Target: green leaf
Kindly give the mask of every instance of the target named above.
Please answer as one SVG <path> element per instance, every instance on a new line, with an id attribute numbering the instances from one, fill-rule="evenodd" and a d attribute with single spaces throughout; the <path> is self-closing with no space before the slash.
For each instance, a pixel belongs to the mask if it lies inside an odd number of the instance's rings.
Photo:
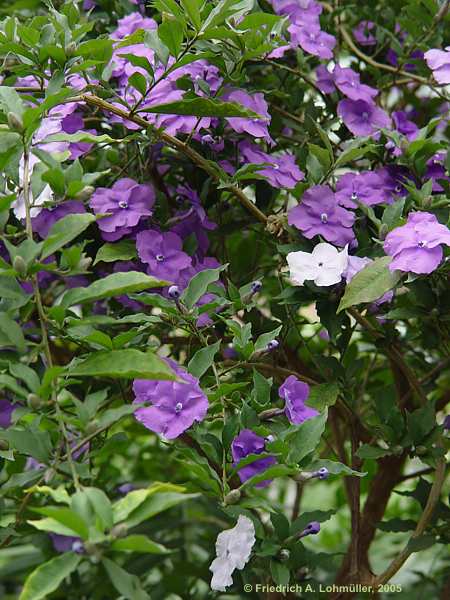
<path id="1" fill-rule="evenodd" d="M 77 288 L 67 291 L 62 298 L 61 305 L 66 308 L 77 304 L 81 304 L 119 295 L 142 291 L 150 288 L 167 286 L 168 282 L 162 281 L 137 271 L 124 272 L 114 273 L 94 282 L 89 287 Z"/>
<path id="2" fill-rule="evenodd" d="M 71 214 L 66 216 L 58 221 L 52 226 L 46 239 L 43 244 L 41 258 L 43 260 L 55 252 L 74 239 L 87 228 L 90 224 L 96 220 L 95 216 L 89 213 L 84 214 Z"/>
<path id="3" fill-rule="evenodd" d="M 104 377 L 134 379 L 135 378 L 165 380 L 172 380 L 176 379 L 174 374 L 165 361 L 164 361 L 151 352 L 144 352 L 130 348 L 117 350 L 107 351 L 93 352 L 85 360 L 77 361 L 74 365 L 67 368 L 67 375 L 71 377 Z"/>
<path id="4" fill-rule="evenodd" d="M 5 86 L 0 86 L 0 107 L 5 114 L 12 112 L 20 116 L 23 115 L 24 109 L 24 105 L 22 99 L 18 93 L 13 87 Z"/>
<path id="5" fill-rule="evenodd" d="M 199 98 L 190 98 L 169 103 L 150 106 L 138 112 L 143 112 L 163 114 L 192 116 L 203 117 L 237 117 L 256 118 L 260 115 L 236 103 L 221 101 L 217 99 L 197 97 Z"/>
<path id="6" fill-rule="evenodd" d="M 138 90 L 143 97 L 146 93 L 147 89 L 147 81 L 144 75 L 138 72 L 134 72 L 128 79 L 128 84 Z"/>
<path id="7" fill-rule="evenodd" d="M 52 448 L 49 431 L 42 431 L 28 426 L 26 429 L 10 428 L 2 432 L 2 438 L 7 440 L 12 448 L 22 454 L 30 456 L 43 463 L 48 463 Z"/>
<path id="8" fill-rule="evenodd" d="M 306 405 L 319 411 L 329 406 L 333 406 L 336 402 L 339 392 L 339 386 L 335 383 L 325 383 L 323 384 L 319 384 L 311 387 L 309 396 L 305 402 Z"/>
<path id="9" fill-rule="evenodd" d="M 182 28 L 178 22 L 172 19 L 168 19 L 159 25 L 158 30 L 158 34 L 161 41 L 166 45 L 170 52 L 175 57 L 177 57 L 181 50 L 184 36 Z"/>
<path id="10" fill-rule="evenodd" d="M 7 345 L 7 346 L 11 345 L 16 347 L 22 354 L 26 349 L 26 342 L 21 328 L 16 321 L 15 321 L 6 313 L 2 312 L 0 315 L 0 346 Z M 6 338 L 6 344 L 3 343 L 2 337 Z"/>
<path id="11" fill-rule="evenodd" d="M 10 300 L 14 308 L 18 308 L 22 306 L 28 302 L 29 297 L 23 290 L 16 280 L 9 277 L 4 276 L 0 276 L 0 298 Z"/>
<path id="12" fill-rule="evenodd" d="M 208 286 L 218 280 L 221 272 L 226 269 L 228 265 L 223 265 L 214 269 L 206 269 L 196 274 L 191 280 L 181 296 L 181 300 L 187 308 L 191 309 L 201 297 L 206 293 Z"/>
<path id="13" fill-rule="evenodd" d="M 83 539 L 87 539 L 89 535 L 88 529 L 88 525 L 78 513 L 70 508 L 66 507 L 51 507 L 36 508 L 32 509 L 36 513 L 41 514 L 49 518 L 47 521 L 55 521 L 82 538 Z M 45 519 L 38 521 L 33 521 L 32 525 L 38 528 L 44 528 L 52 523 L 49 522 L 44 525 Z M 41 527 L 39 527 L 39 523 L 41 523 Z"/>
<path id="14" fill-rule="evenodd" d="M 133 552 L 155 554 L 166 554 L 171 552 L 169 549 L 158 543 L 152 541 L 144 535 L 137 534 L 114 540 L 110 548 L 115 551 L 128 552 Z"/>
<path id="15" fill-rule="evenodd" d="M 402 275 L 401 271 L 391 271 L 388 266 L 393 258 L 386 256 L 374 260 L 355 275 L 346 287 L 344 295 L 341 300 L 338 309 L 338 313 L 347 308 L 362 303 L 369 303 L 379 299 L 387 292 L 394 288 L 399 281 Z"/>
<path id="16" fill-rule="evenodd" d="M 267 344 L 278 336 L 283 326 L 281 325 L 272 331 L 267 333 L 261 334 L 257 339 L 254 346 L 254 351 L 256 352 L 268 349 L 267 348 Z"/>
<path id="17" fill-rule="evenodd" d="M 270 560 L 270 570 L 273 580 L 276 585 L 288 585 L 290 578 L 290 571 L 287 565 L 283 563 L 276 560 Z"/>
<path id="18" fill-rule="evenodd" d="M 98 262 L 114 262 L 118 260 L 126 261 L 136 258 L 137 254 L 135 242 L 125 241 L 126 240 L 115 243 L 107 243 L 100 247 L 98 251 L 93 265 L 95 266 Z"/>
<path id="19" fill-rule="evenodd" d="M 204 348 L 199 349 L 188 363 L 188 371 L 197 378 L 201 378 L 203 374 L 207 371 L 213 362 L 215 356 L 219 349 L 220 345 L 220 340 L 211 345 Z"/>
<path id="20" fill-rule="evenodd" d="M 18 600 L 40 600 L 46 597 L 57 589 L 62 583 L 78 566 L 83 557 L 70 551 L 50 560 L 39 566 L 28 576 L 26 580 Z"/>
<path id="21" fill-rule="evenodd" d="M 123 596 L 128 600 L 150 600 L 149 596 L 142 588 L 138 577 L 129 573 L 112 561 L 106 558 L 102 558 L 102 563 L 112 583 L 121 596 Z"/>
<path id="22" fill-rule="evenodd" d="M 293 535 L 303 530 L 309 523 L 313 521 L 317 521 L 321 523 L 329 520 L 336 512 L 335 510 L 329 510 L 325 511 L 321 510 L 314 510 L 316 511 L 305 512 L 292 523 L 290 530 L 290 534 Z"/>
<path id="23" fill-rule="evenodd" d="M 368 445 L 369 444 L 363 444 L 356 453 L 356 455 L 363 459 L 377 459 L 390 454 L 390 450 Z"/>
<path id="24" fill-rule="evenodd" d="M 324 431 L 327 420 L 327 410 L 325 410 L 323 414 L 304 421 L 301 425 L 298 426 L 298 431 L 288 437 L 290 448 L 288 459 L 289 463 L 298 463 L 315 449 L 320 442 L 321 437 Z"/>
<path id="25" fill-rule="evenodd" d="M 331 475 L 339 475 L 341 474 L 363 477 L 368 474 L 365 472 L 359 472 L 352 469 L 346 465 L 342 463 L 325 459 L 320 459 L 314 461 L 308 465 L 308 469 L 313 470 L 317 470 L 322 467 L 326 467 Z"/>
<path id="26" fill-rule="evenodd" d="M 184 9 L 190 21 L 194 27 L 197 32 L 200 28 L 201 24 L 200 9 L 202 5 L 202 0 L 180 0 L 180 3 Z"/>

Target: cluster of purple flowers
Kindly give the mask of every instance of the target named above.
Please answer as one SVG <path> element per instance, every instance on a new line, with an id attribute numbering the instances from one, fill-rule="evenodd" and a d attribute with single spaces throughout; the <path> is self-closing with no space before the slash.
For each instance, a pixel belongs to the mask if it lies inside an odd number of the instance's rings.
<path id="1" fill-rule="evenodd" d="M 200 388 L 198 380 L 181 367 L 174 361 L 170 359 L 165 359 L 177 377 L 178 381 L 156 380 L 135 380 L 133 386 L 135 397 L 134 404 L 136 404 L 135 416 L 147 429 L 162 435 L 168 439 L 173 439 L 179 436 L 196 422 L 204 419 L 208 409 L 208 399 Z"/>

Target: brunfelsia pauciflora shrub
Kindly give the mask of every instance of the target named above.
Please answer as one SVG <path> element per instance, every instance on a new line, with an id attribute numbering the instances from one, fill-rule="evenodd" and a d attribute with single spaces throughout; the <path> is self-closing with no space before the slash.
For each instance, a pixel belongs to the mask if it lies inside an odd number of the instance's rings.
<path id="1" fill-rule="evenodd" d="M 0 594 L 6 598 L 125 598 L 210 597 L 212 590 L 251 595 L 267 597 L 258 585 L 301 583 L 384 585 L 403 567 L 403 592 L 416 597 L 445 595 L 449 514 L 445 477 L 450 351 L 448 126 L 450 69 L 448 2 L 425 1 L 348 3 L 307 0 L 241 1 L 155 0 L 150 8 L 142 2 L 25 0 L 2 8 L 0 114 L 0 253 L 0 423 L 1 465 Z"/>

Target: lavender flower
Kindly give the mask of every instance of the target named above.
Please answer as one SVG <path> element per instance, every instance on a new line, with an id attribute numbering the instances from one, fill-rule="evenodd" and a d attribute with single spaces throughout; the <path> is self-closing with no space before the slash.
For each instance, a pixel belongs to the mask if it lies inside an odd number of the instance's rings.
<path id="1" fill-rule="evenodd" d="M 377 44 L 376 37 L 372 33 L 375 29 L 375 23 L 371 21 L 367 20 L 362 20 L 353 30 L 353 34 L 355 39 L 359 45 L 364 46 L 372 46 Z"/>
<path id="2" fill-rule="evenodd" d="M 155 230 L 148 230 L 137 234 L 136 242 L 139 258 L 148 265 L 148 273 L 156 277 L 172 282 L 176 282 L 180 276 L 180 272 L 184 269 L 191 266 L 192 262 L 191 257 L 182 250 L 182 240 L 178 235 L 172 232 L 166 232 L 162 233 Z"/>
<path id="3" fill-rule="evenodd" d="M 333 56 L 333 49 L 336 44 L 336 40 L 334 36 L 327 33 L 321 30 L 319 25 L 305 23 L 299 24 L 295 23 L 287 27 L 291 37 L 291 45 L 296 45 L 301 47 L 306 52 L 322 59 L 331 59 Z"/>
<path id="4" fill-rule="evenodd" d="M 446 154 L 445 152 L 438 152 L 426 162 L 427 167 L 424 176 L 425 179 L 432 179 L 432 191 L 439 193 L 444 192 L 444 188 L 442 186 L 439 182 L 439 180 L 443 180 L 450 181 L 450 177 L 446 173 L 446 169 L 444 165 Z"/>
<path id="5" fill-rule="evenodd" d="M 288 419 L 292 424 L 299 425 L 305 421 L 318 415 L 318 411 L 305 405 L 305 402 L 309 396 L 310 390 L 309 386 L 292 375 L 290 375 L 280 387 L 278 391 L 280 397 L 285 400 L 285 413 Z"/>
<path id="6" fill-rule="evenodd" d="M 234 461 L 233 466 L 236 466 L 242 459 L 251 454 L 259 454 L 265 451 L 265 439 L 259 436 L 249 429 L 244 429 L 234 439 L 231 446 L 232 455 Z M 268 468 L 277 463 L 276 458 L 272 456 L 268 456 L 257 460 L 243 467 L 238 470 L 238 475 L 241 481 L 244 482 L 254 476 L 264 472 Z M 256 487 L 267 487 L 271 482 L 271 480 L 266 480 L 256 484 Z"/>
<path id="7" fill-rule="evenodd" d="M 358 173 L 346 173 L 339 178 L 336 185 L 336 193 L 335 195 L 337 203 L 345 208 L 354 209 L 358 208 L 358 202 L 370 206 L 383 203 L 387 203 L 391 201 L 391 195 L 386 188 L 384 180 L 378 173 L 369 171 Z"/>
<path id="8" fill-rule="evenodd" d="M 230 117 L 226 119 L 231 128 L 238 133 L 247 133 L 256 138 L 262 138 L 271 143 L 273 141 L 268 131 L 268 126 L 270 123 L 271 118 L 268 110 L 268 106 L 262 93 L 256 93 L 251 95 L 244 91 L 238 89 L 234 89 L 226 92 L 222 97 L 223 100 L 237 103 L 255 112 L 259 117 L 252 118 L 238 117 Z"/>
<path id="9" fill-rule="evenodd" d="M 415 212 L 409 214 L 406 224 L 391 231 L 385 239 L 384 248 L 386 254 L 393 257 L 389 269 L 420 274 L 428 274 L 434 271 L 439 265 L 443 257 L 442 243 L 450 247 L 450 230 L 444 225 L 440 224 L 434 214 L 426 212 Z"/>
<path id="10" fill-rule="evenodd" d="M 83 203 L 75 200 L 70 200 L 60 204 L 55 207 L 43 209 L 39 214 L 39 215 L 32 219 L 33 231 L 37 233 L 43 239 L 47 237 L 51 228 L 57 221 L 70 214 L 82 214 L 86 212 Z"/>
<path id="11" fill-rule="evenodd" d="M 5 429 L 11 425 L 12 419 L 11 419 L 13 411 L 15 410 L 16 406 L 8 400 L 3 397 L 0 401 L 0 428 Z"/>
<path id="12" fill-rule="evenodd" d="M 269 163 L 258 171 L 258 174 L 264 176 L 272 186 L 278 189 L 283 188 L 291 189 L 295 187 L 298 182 L 304 179 L 304 174 L 297 166 L 293 155 L 287 152 L 282 154 L 274 155 L 270 155 L 265 153 L 257 146 L 245 140 L 239 146 L 239 151 L 247 163 L 258 164 Z"/>
<path id="13" fill-rule="evenodd" d="M 347 127 L 354 135 L 361 136 L 370 136 L 375 134 L 380 128 L 390 128 L 390 120 L 387 114 L 380 108 L 376 104 L 368 102 L 364 100 L 355 100 L 345 99 L 338 102 L 337 112 Z"/>
<path id="14" fill-rule="evenodd" d="M 104 239 L 111 241 L 117 240 L 131 233 L 142 218 L 152 214 L 152 207 L 155 201 L 155 193 L 153 187 L 147 184 L 139 184 L 129 177 L 118 180 L 111 188 L 97 188 L 90 200 L 90 205 L 96 214 L 107 213 L 112 213 L 111 216 L 100 219 L 98 225 Z"/>
<path id="15" fill-rule="evenodd" d="M 288 214 L 288 223 L 299 229 L 306 238 L 310 239 L 317 235 L 321 235 L 326 240 L 340 246 L 344 246 L 349 243 L 354 239 L 354 234 L 352 228 L 355 219 L 354 214 L 348 211 L 337 203 L 334 192 L 327 185 L 316 185 L 307 190 L 303 195 L 301 204 L 291 209 Z"/>
<path id="16" fill-rule="evenodd" d="M 354 71 L 350 68 L 343 68 L 338 65 L 336 65 L 333 72 L 335 85 L 344 95 L 354 101 L 363 100 L 369 103 L 372 103 L 374 97 L 378 94 L 379 91 L 367 85 L 361 83 L 359 74 Z"/>
<path id="17" fill-rule="evenodd" d="M 316 75 L 316 85 L 324 94 L 328 94 L 332 93 L 336 90 L 333 73 L 330 73 L 327 68 L 323 65 L 319 65 L 315 71 Z"/>
<path id="18" fill-rule="evenodd" d="M 445 50 L 433 49 L 427 51 L 424 55 L 426 61 L 429 68 L 433 71 L 433 75 L 436 81 L 440 84 L 450 84 L 450 46 L 446 46 Z"/>
<path id="19" fill-rule="evenodd" d="M 201 421 L 205 418 L 208 407 L 208 400 L 199 385 L 198 379 L 191 375 L 174 361 L 170 359 L 165 359 L 180 381 L 152 380 L 134 380 L 133 389 L 135 396 L 134 403 L 137 407 L 133 416 L 148 429 L 162 435 L 168 439 L 176 438 L 193 425 L 194 421 Z"/>

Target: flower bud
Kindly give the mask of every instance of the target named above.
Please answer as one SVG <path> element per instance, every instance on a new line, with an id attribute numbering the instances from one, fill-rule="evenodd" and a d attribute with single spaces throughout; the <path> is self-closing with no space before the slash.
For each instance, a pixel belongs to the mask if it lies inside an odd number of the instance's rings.
<path id="1" fill-rule="evenodd" d="M 177 285 L 173 285 L 169 287 L 168 294 L 170 298 L 174 299 L 178 299 L 180 296 L 180 290 L 178 286 Z"/>
<path id="2" fill-rule="evenodd" d="M 7 440 L 1 439 L 0 440 L 0 450 L 3 451 L 7 451 L 9 448 L 9 444 Z"/>
<path id="3" fill-rule="evenodd" d="M 118 523 L 111 529 L 110 534 L 112 538 L 122 538 L 126 536 L 128 532 L 128 526 L 124 523 Z"/>
<path id="4" fill-rule="evenodd" d="M 251 283 L 251 287 L 252 293 L 256 293 L 260 291 L 262 287 L 262 282 L 258 280 L 256 280 Z"/>
<path id="5" fill-rule="evenodd" d="M 235 504 L 239 501 L 241 497 L 241 493 L 239 489 L 233 489 L 225 496 L 224 500 L 224 504 L 228 505 L 229 504 Z"/>
<path id="6" fill-rule="evenodd" d="M 319 533 L 321 527 L 319 522 L 313 521 L 308 524 L 305 528 L 298 536 L 300 538 L 310 535 L 314 535 L 318 533 Z"/>
<path id="7" fill-rule="evenodd" d="M 87 186 L 86 186 L 75 195 L 75 199 L 79 200 L 80 201 L 85 201 L 89 199 L 95 190 L 94 186 L 89 185 Z"/>
<path id="8" fill-rule="evenodd" d="M 387 225 L 387 224 L 384 223 L 380 226 L 379 231 L 379 236 L 380 240 L 384 240 L 385 239 L 389 229 Z"/>
<path id="9" fill-rule="evenodd" d="M 421 445 L 420 445 L 416 447 L 416 453 L 418 456 L 422 456 L 426 454 L 427 454 L 428 450 L 425 446 Z"/>
<path id="10" fill-rule="evenodd" d="M 14 258 L 13 263 L 13 267 L 16 272 L 22 277 L 25 277 L 27 273 L 27 266 L 22 256 L 18 255 Z"/>
<path id="11" fill-rule="evenodd" d="M 78 264 L 79 269 L 86 270 L 91 266 L 92 262 L 92 258 L 85 256 L 81 258 Z"/>
<path id="12" fill-rule="evenodd" d="M 22 132 L 24 127 L 23 122 L 20 116 L 16 113 L 12 112 L 8 112 L 7 115 L 7 120 L 9 128 L 14 131 L 18 132 Z"/>
<path id="13" fill-rule="evenodd" d="M 33 410 L 38 410 L 42 405 L 42 399 L 37 395 L 33 393 L 29 393 L 27 397 L 27 403 L 29 407 Z"/>
<path id="14" fill-rule="evenodd" d="M 313 472 L 312 475 L 313 478 L 317 478 L 321 480 L 327 479 L 329 475 L 329 470 L 325 467 L 323 467 L 318 470 Z"/>
<path id="15" fill-rule="evenodd" d="M 288 549 L 282 548 L 279 552 L 277 557 L 280 562 L 285 562 L 289 560 L 290 556 L 290 552 Z"/>
<path id="16" fill-rule="evenodd" d="M 267 345 L 266 350 L 270 352 L 278 348 L 279 347 L 279 343 L 276 339 L 272 339 L 274 340 L 269 341 Z"/>
<path id="17" fill-rule="evenodd" d="M 65 46 L 64 51 L 66 56 L 68 57 L 72 56 L 75 52 L 77 48 L 76 42 L 72 41 L 70 43 Z"/>

